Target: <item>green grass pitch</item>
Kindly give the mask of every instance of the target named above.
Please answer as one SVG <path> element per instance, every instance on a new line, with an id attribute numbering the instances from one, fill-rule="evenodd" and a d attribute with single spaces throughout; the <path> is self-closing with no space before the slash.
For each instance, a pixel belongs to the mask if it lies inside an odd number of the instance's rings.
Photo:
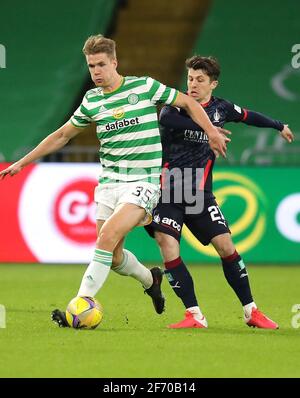
<path id="1" fill-rule="evenodd" d="M 300 302 L 299 288 L 300 278 L 300 266 L 248 266 L 254 297 L 261 310 L 280 324 L 280 329 L 276 331 L 249 328 L 243 323 L 241 306 L 224 279 L 221 266 L 190 266 L 200 304 L 209 322 L 209 329 L 168 330 L 165 325 L 180 320 L 185 310 L 164 279 L 163 287 L 167 300 L 165 313 L 159 316 L 153 311 L 151 299 L 145 294 L 137 281 L 111 273 L 104 287 L 97 296 L 104 308 L 104 320 L 97 329 L 89 331 L 59 328 L 50 321 L 50 311 L 56 307 L 64 309 L 70 299 L 76 295 L 85 267 L 76 265 L 0 265 L 0 303 L 6 307 L 6 328 L 0 328 L 0 377 L 95 377 L 99 378 L 126 377 L 191 377 L 300 377 L 299 357 L 300 343 L 300 328 L 293 328 L 291 322 L 293 315 L 292 306 Z"/>

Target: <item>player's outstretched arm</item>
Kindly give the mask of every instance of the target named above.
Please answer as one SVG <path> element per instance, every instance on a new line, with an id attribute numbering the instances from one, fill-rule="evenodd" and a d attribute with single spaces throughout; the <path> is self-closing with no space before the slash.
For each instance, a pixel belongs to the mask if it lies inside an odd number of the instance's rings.
<path id="1" fill-rule="evenodd" d="M 294 141 L 294 135 L 287 125 L 264 114 L 254 111 L 243 109 L 241 114 L 241 108 L 231 103 L 227 102 L 228 109 L 228 113 L 229 117 L 227 121 L 243 122 L 248 125 L 260 127 L 272 128 L 280 132 L 283 139 L 290 143 Z"/>
<path id="2" fill-rule="evenodd" d="M 220 134 L 215 126 L 211 122 L 205 111 L 203 109 L 196 101 L 183 93 L 179 92 L 177 97 L 175 101 L 172 105 L 177 106 L 186 110 L 189 115 L 194 121 L 196 123 L 203 128 L 207 135 L 209 139 L 209 144 L 212 149 L 217 157 L 220 153 L 224 157 L 226 157 L 226 142 L 230 142 L 230 139 L 222 134 Z"/>
<path id="3" fill-rule="evenodd" d="M 280 134 L 282 138 L 283 138 L 288 142 L 290 143 L 294 141 L 294 136 L 293 132 L 289 129 L 288 125 L 284 125 L 283 131 L 282 129 L 280 133 Z"/>
<path id="4" fill-rule="evenodd" d="M 51 134 L 49 135 L 42 141 L 30 152 L 22 158 L 16 162 L 0 172 L 0 179 L 4 179 L 6 175 L 12 176 L 20 172 L 24 167 L 38 159 L 49 154 L 54 152 L 58 150 L 67 144 L 71 138 L 75 136 L 83 130 L 82 128 L 78 128 L 73 125 L 69 122 L 67 123 Z"/>

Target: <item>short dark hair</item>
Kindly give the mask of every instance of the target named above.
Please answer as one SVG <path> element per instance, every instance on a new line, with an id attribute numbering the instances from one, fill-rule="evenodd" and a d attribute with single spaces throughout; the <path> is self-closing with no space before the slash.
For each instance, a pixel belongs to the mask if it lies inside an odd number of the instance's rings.
<path id="1" fill-rule="evenodd" d="M 207 57 L 204 57 L 199 55 L 195 55 L 186 60 L 185 64 L 188 70 L 189 69 L 193 68 L 192 69 L 196 70 L 200 69 L 205 71 L 205 73 L 209 76 L 211 81 L 216 80 L 218 80 L 220 73 L 221 72 L 219 63 L 217 59 L 211 56 Z"/>

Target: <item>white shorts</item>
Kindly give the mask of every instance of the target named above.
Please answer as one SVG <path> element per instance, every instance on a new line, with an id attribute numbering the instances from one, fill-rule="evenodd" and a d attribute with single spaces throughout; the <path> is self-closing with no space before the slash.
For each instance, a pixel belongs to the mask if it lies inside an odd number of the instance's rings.
<path id="1" fill-rule="evenodd" d="M 146 213 L 145 219 L 142 221 L 140 225 L 144 225 L 149 224 L 152 220 L 152 211 L 156 206 L 159 200 L 160 194 L 160 186 L 148 182 L 140 181 L 134 181 L 136 182 L 114 183 L 100 184 L 95 188 L 94 199 L 97 205 L 96 212 L 96 220 L 107 220 L 114 212 L 119 205 L 123 203 L 131 203 L 145 209 Z"/>

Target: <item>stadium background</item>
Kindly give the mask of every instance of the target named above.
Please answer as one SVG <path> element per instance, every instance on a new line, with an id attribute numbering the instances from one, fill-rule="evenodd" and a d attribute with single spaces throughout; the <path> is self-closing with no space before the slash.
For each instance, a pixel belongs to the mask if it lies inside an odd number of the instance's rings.
<path id="1" fill-rule="evenodd" d="M 163 1 L 159 0 L 91 0 L 83 5 L 79 0 L 42 2 L 16 0 L 13 6 L 7 2 L 1 5 L 0 22 L 1 65 L 0 74 L 0 108 L 1 112 L 0 155 L 0 169 L 19 158 L 68 119 L 80 102 L 85 91 L 92 87 L 81 50 L 83 42 L 88 35 L 100 32 L 116 40 L 120 72 L 124 75 L 149 75 L 166 84 L 185 90 L 184 60 L 192 54 L 215 55 L 221 63 L 222 73 L 216 95 L 229 99 L 241 106 L 264 113 L 289 124 L 297 139 L 292 145 L 286 144 L 275 131 L 232 124 L 227 126 L 233 133 L 227 159 L 219 159 L 215 169 L 214 189 L 223 211 L 230 222 L 234 240 L 246 263 L 255 265 L 251 271 L 258 295 L 268 308 L 272 308 L 273 302 L 269 291 L 274 292 L 284 308 L 274 307 L 272 313 L 282 319 L 284 341 L 274 340 L 264 352 L 266 340 L 264 335 L 247 335 L 248 330 L 235 332 L 234 341 L 241 344 L 240 350 L 232 345 L 232 328 L 220 319 L 215 325 L 215 334 L 204 336 L 201 344 L 193 333 L 189 333 L 195 351 L 200 350 L 204 356 L 210 345 L 218 347 L 219 360 L 211 356 L 204 371 L 198 373 L 193 361 L 179 370 L 171 351 L 176 340 L 156 332 L 152 318 L 142 314 L 142 320 L 152 333 L 151 338 L 164 339 L 158 346 L 163 352 L 170 344 L 169 360 L 164 369 L 165 359 L 161 358 L 161 373 L 151 366 L 152 354 L 143 337 L 132 333 L 136 345 L 116 346 L 125 359 L 130 357 L 129 347 L 146 347 L 150 362 L 139 369 L 140 363 L 135 357 L 128 370 L 128 362 L 120 360 L 117 373 L 109 373 L 114 367 L 110 350 L 102 352 L 108 366 L 100 375 L 163 377 L 193 376 L 298 377 L 294 352 L 297 344 L 290 325 L 291 306 L 299 300 L 298 267 L 289 267 L 300 264 L 300 63 L 292 65 L 292 47 L 300 41 L 299 13 L 300 6 L 296 0 L 266 0 L 249 4 L 236 0 L 184 0 Z M 40 351 L 44 343 L 50 359 L 54 355 L 50 349 L 57 342 L 40 330 L 49 326 L 44 319 L 50 308 L 49 299 L 55 290 L 57 306 L 73 295 L 84 268 L 70 269 L 66 263 L 88 264 L 94 246 L 93 189 L 101 167 L 97 162 L 97 141 L 91 130 L 76 138 L 62 150 L 28 167 L 12 179 L 8 178 L 0 182 L 0 252 L 2 291 L 0 302 L 6 305 L 8 326 L 13 324 L 19 332 L 9 330 L 0 365 L 0 376 L 60 376 L 59 357 L 45 366 Z M 230 308 L 233 298 L 214 275 L 214 269 L 204 264 L 219 262 L 212 250 L 197 244 L 185 229 L 181 246 L 184 260 L 197 266 L 191 270 L 194 276 L 202 269 L 207 278 L 200 293 L 209 298 L 207 309 L 218 311 L 223 302 Z M 119 329 L 124 328 L 125 316 L 118 305 L 125 305 L 127 312 L 137 313 L 129 298 L 118 303 L 109 298 L 109 288 L 105 287 L 102 300 L 105 308 L 118 315 L 109 315 L 103 326 L 114 337 L 102 336 L 107 348 L 114 344 Z M 159 251 L 143 230 L 138 228 L 128 236 L 126 246 L 146 263 L 161 263 Z M 90 377 L 93 373 L 74 363 L 77 354 L 72 341 L 82 344 L 82 335 L 71 335 L 68 330 L 64 340 L 70 351 L 62 375 Z M 31 329 L 28 320 L 34 323 L 37 315 L 40 323 L 34 332 L 36 336 L 34 361 L 41 360 L 40 364 L 18 361 L 12 342 L 16 340 L 24 352 L 28 352 L 24 340 Z M 41 276 L 41 268 L 20 266 L 15 263 L 58 263 Z M 262 354 L 260 373 L 255 373 L 256 357 L 250 358 L 251 341 Z M 178 317 L 180 305 L 169 291 L 169 316 Z M 117 293 L 124 287 L 114 279 Z M 138 322 L 133 320 L 132 327 L 140 331 Z M 232 354 L 231 370 L 225 365 Z M 104 348 L 91 337 L 94 347 Z M 24 295 L 22 281 L 29 282 Z M 158 327 L 164 328 L 166 321 L 159 321 Z M 135 296 L 130 280 L 130 295 Z M 225 341 L 220 330 L 224 325 Z M 9 368 L 5 360 L 15 363 Z M 186 342 L 183 351 L 190 352 Z M 84 357 L 92 363 L 97 359 Z M 275 263 L 283 267 L 270 267 Z M 236 318 L 240 310 L 234 309 Z M 269 290 L 263 284 L 267 280 Z"/>

